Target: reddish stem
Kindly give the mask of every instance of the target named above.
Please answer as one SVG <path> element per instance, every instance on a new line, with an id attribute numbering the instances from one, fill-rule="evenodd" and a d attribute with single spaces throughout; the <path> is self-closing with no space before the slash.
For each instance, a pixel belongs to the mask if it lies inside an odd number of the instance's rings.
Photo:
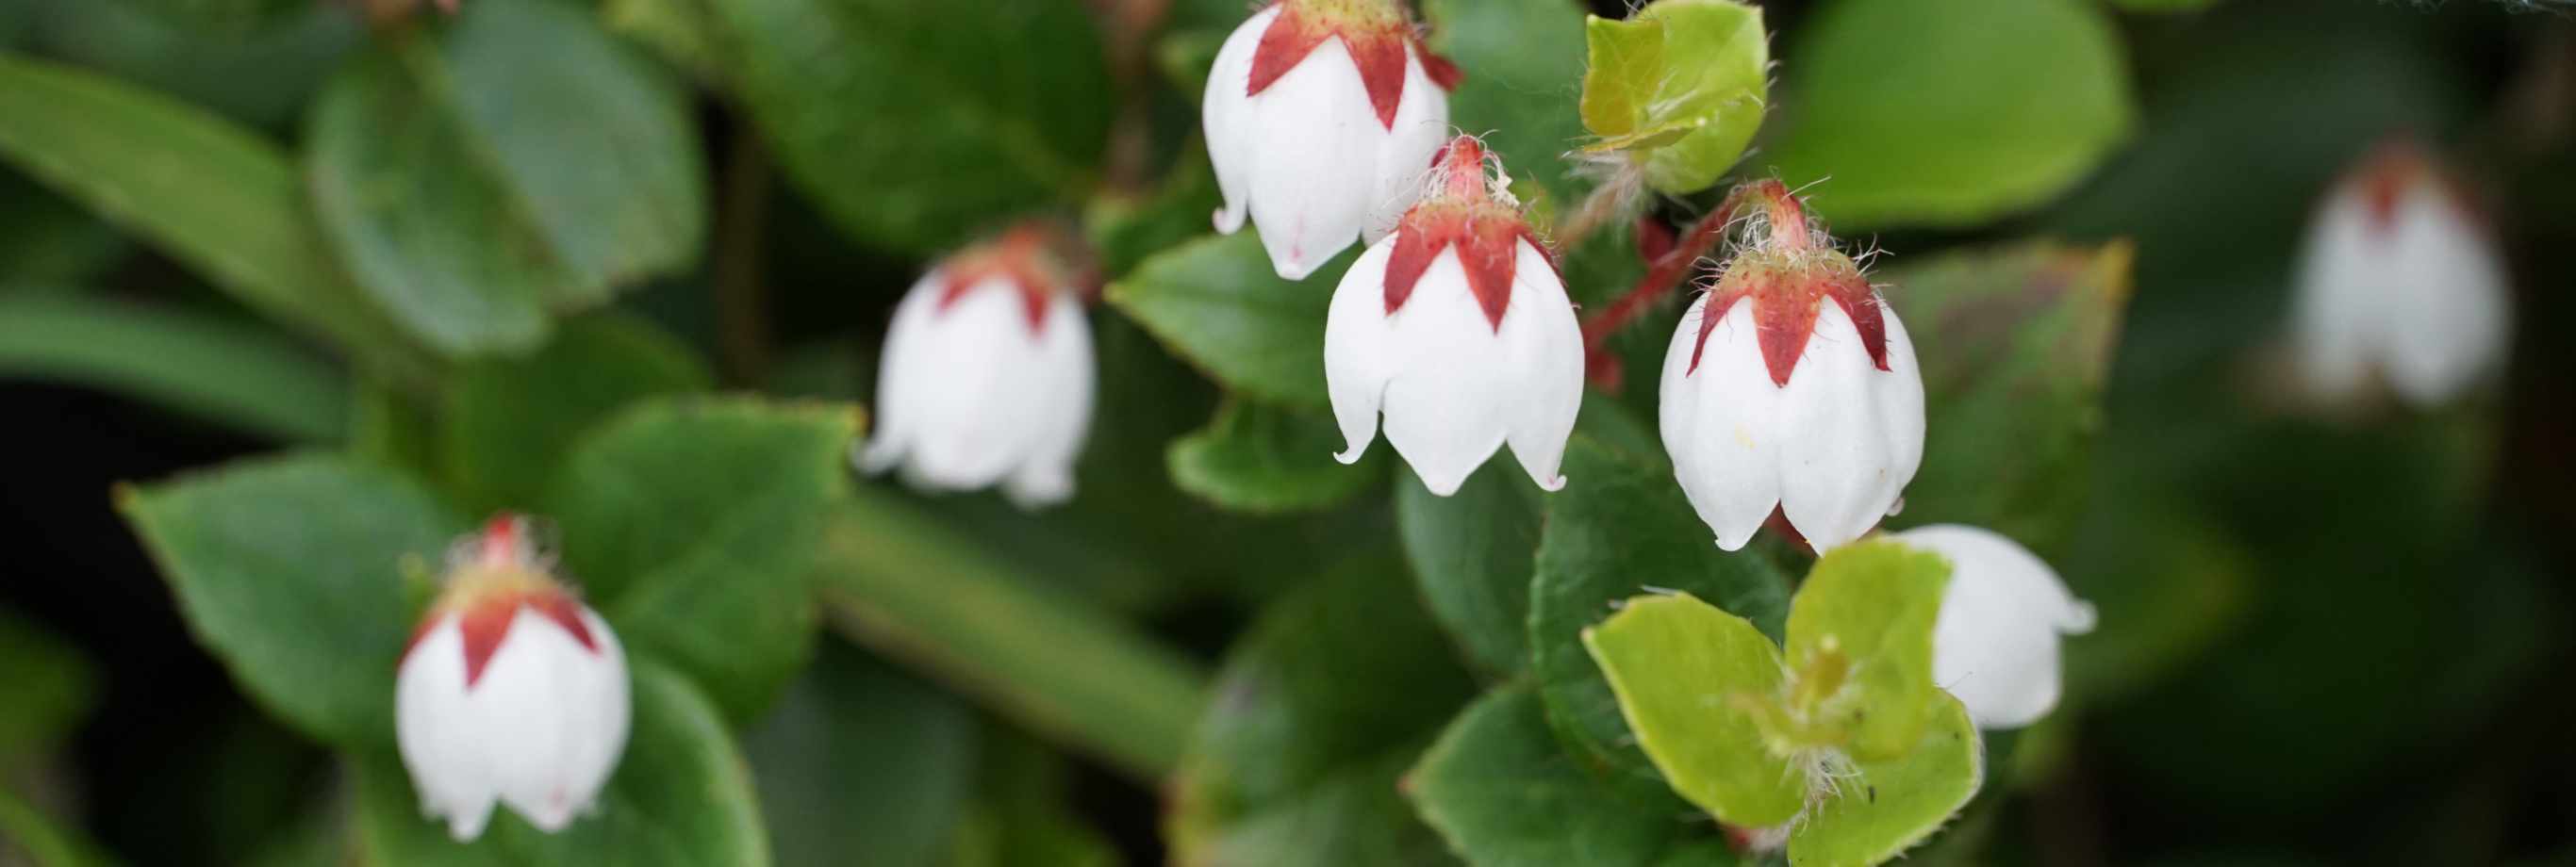
<path id="1" fill-rule="evenodd" d="M 1774 243 L 1793 248 L 1805 246 L 1808 234 L 1802 207 L 1782 182 L 1771 178 L 1738 186 L 1718 207 L 1692 225 L 1680 239 L 1658 255 L 1648 255 L 1648 271 L 1633 288 L 1584 325 L 1588 378 L 1605 392 L 1618 393 L 1624 376 L 1618 359 L 1607 351 L 1606 341 L 1681 286 L 1693 268 L 1717 246 L 1737 213 L 1755 199 L 1768 211 Z"/>

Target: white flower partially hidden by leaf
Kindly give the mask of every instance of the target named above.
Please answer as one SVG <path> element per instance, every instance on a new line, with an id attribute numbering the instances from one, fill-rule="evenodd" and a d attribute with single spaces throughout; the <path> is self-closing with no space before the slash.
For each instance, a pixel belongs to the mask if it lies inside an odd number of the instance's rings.
<path id="1" fill-rule="evenodd" d="M 2452 400 L 2493 369 L 2505 356 L 2511 323 L 2506 268 L 2486 225 L 2423 152 L 2399 143 L 2385 147 L 2337 185 L 2323 203 L 2308 237 L 2298 276 L 2293 328 L 2299 377 L 2314 398 L 2343 402 L 2361 396 L 2377 379 L 2411 406 L 2432 407 Z"/>
<path id="2" fill-rule="evenodd" d="M 1727 262 L 1716 286 L 1689 306 L 1669 346 L 1660 384 L 1660 429 L 1679 481 L 1692 505 L 1726 551 L 1740 550 L 1775 513 L 1819 553 L 1863 536 L 1896 507 L 1921 462 L 1925 429 L 1923 385 L 1907 330 L 1850 258 L 1808 232 L 1800 207 L 1776 181 L 1769 181 L 1767 233 Z"/>
<path id="3" fill-rule="evenodd" d="M 1524 469 L 1547 491 L 1562 489 L 1561 460 L 1581 402 L 1585 355 L 1581 331 L 1556 266 L 1497 179 L 1486 176 L 1487 152 L 1474 138 L 1460 137 L 1443 150 L 1427 196 L 1403 216 L 1397 229 L 1361 255 L 1337 287 L 1329 309 L 1324 348 L 1325 372 L 1332 406 L 1348 446 L 1338 459 L 1355 463 L 1374 439 L 1382 410 L 1387 439 L 1434 494 L 1447 496 L 1507 442 Z"/>
<path id="4" fill-rule="evenodd" d="M 548 564 L 529 542 L 525 520 L 504 514 L 458 545 L 443 594 L 423 618 L 397 671 L 396 742 L 427 815 L 445 819 L 454 838 L 466 842 L 481 836 L 495 802 L 507 805 L 541 831 L 558 832 L 590 808 L 620 759 L 629 734 L 630 689 L 623 651 L 610 627 L 548 574 Z"/>
<path id="5" fill-rule="evenodd" d="M 2061 692 L 2060 636 L 2089 634 L 2096 621 L 2094 608 L 2074 597 L 2055 572 L 2038 557 L 2006 537 L 1985 529 L 1956 525 L 1933 525 L 1890 534 L 1897 541 L 1937 553 L 1951 562 L 1952 570 L 1934 632 L 1934 680 L 1960 700 L 1981 729 L 2021 728 L 2042 719 L 2057 705 Z"/>
<path id="6" fill-rule="evenodd" d="M 1203 98 L 1204 134 L 1225 205 L 1214 216 L 1217 229 L 1230 235 L 1252 218 L 1280 277 L 1299 281 L 1358 238 L 1373 245 L 1411 204 L 1425 169 L 1449 130 L 1446 89 L 1457 83 L 1457 68 L 1423 48 L 1396 0 L 1283 0 L 1251 17 L 1229 37 L 1216 57 Z"/>
<path id="7" fill-rule="evenodd" d="M 996 242 L 954 256 L 915 285 L 898 307 L 881 358 L 874 434 L 855 457 L 860 469 L 875 474 L 900 466 L 907 483 L 927 490 L 966 491 L 1002 484 L 1007 497 L 1025 509 L 1061 503 L 1074 493 L 1074 467 L 1090 425 L 1096 376 L 1090 330 L 1070 273 L 1049 253 L 1043 231 L 1023 228 Z"/>

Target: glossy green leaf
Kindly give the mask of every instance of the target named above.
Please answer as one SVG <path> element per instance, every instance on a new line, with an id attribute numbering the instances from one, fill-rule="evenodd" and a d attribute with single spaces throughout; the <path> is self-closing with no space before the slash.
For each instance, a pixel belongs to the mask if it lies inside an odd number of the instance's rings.
<path id="1" fill-rule="evenodd" d="M 532 348 L 545 334 L 548 311 L 598 305 L 619 285 L 691 265 L 704 236 L 703 161 L 677 88 L 576 11 L 548 0 L 493 0 L 472 4 L 436 45 L 423 38 L 395 39 L 339 75 L 316 104 L 307 133 L 316 210 L 359 281 L 428 343 L 454 356 Z"/>
<path id="2" fill-rule="evenodd" d="M 420 352 L 381 309 L 341 273 L 305 208 L 302 181 L 283 153 L 251 132 L 198 109 L 86 72 L 10 57 L 0 57 L 0 158 L 7 158 L 54 188 L 154 244 L 267 318 L 331 340 L 339 349 L 386 369 L 412 375 L 426 369 Z"/>
<path id="3" fill-rule="evenodd" d="M 221 35 L 241 34 L 258 30 L 303 9 L 302 0 L 128 0 L 137 7 L 165 17 L 173 23 Z"/>
<path id="4" fill-rule="evenodd" d="M 1253 513 L 1273 513 L 1320 509 L 1339 504 L 1365 491 L 1384 476 L 1382 450 L 1374 450 L 1358 464 L 1346 466 L 1334 459 L 1344 444 L 1332 418 L 1238 399 L 1222 404 L 1208 427 L 1173 442 L 1168 455 L 1169 472 L 1176 486 L 1221 507 Z"/>
<path id="5" fill-rule="evenodd" d="M 1148 257 L 1208 233 L 1211 215 L 1222 203 L 1206 150 L 1202 144 L 1191 143 L 1150 192 L 1134 198 L 1112 195 L 1093 198 L 1084 222 L 1094 246 L 1101 256 L 1102 273 L 1113 279 L 1122 278 Z"/>
<path id="6" fill-rule="evenodd" d="M 685 70 L 703 84 L 720 85 L 726 82 L 735 63 L 714 27 L 714 0 L 605 0 L 601 7 L 602 24 L 611 31 L 641 43 L 672 64 Z"/>
<path id="7" fill-rule="evenodd" d="M 1435 496 L 1408 474 L 1394 483 L 1396 521 L 1407 559 L 1428 609 L 1484 673 L 1507 677 L 1529 666 L 1528 637 L 1529 587 L 1543 516 L 1542 492 L 1510 461 L 1491 461 L 1473 473 L 1452 497 Z"/>
<path id="8" fill-rule="evenodd" d="M 2132 248 L 2119 243 L 2087 248 L 2042 243 L 1936 258 L 1874 275 L 1905 324 L 1922 360 L 1928 425 L 1922 469 L 1907 489 L 1900 524 L 1962 523 L 1990 528 L 2046 549 L 2065 537 L 2087 494 L 2085 476 L 2093 440 L 2103 425 L 2102 394 L 2129 297 Z"/>
<path id="9" fill-rule="evenodd" d="M 1798 591 L 1787 624 L 1786 660 L 1792 672 L 1791 703 L 1802 704 L 1808 733 L 1863 760 L 1900 756 L 1920 741 L 1940 690 L 1932 677 L 1933 631 L 1951 572 L 1943 556 L 1880 538 L 1840 546 L 1821 556 Z"/>
<path id="10" fill-rule="evenodd" d="M 1043 576 L 1027 574 L 992 550 L 989 540 L 970 536 L 881 491 L 863 488 L 832 513 L 818 579 L 836 630 L 886 655 L 930 671 L 1004 718 L 1146 781 L 1168 775 L 1204 702 L 1204 676 L 1191 660 L 1137 635 L 1087 601 L 1046 588 Z"/>
<path id="11" fill-rule="evenodd" d="M 1835 793 L 1810 811 L 1790 835 L 1789 860 L 1801 867 L 1866 867 L 1890 861 L 1932 834 L 1970 802 L 1982 784 L 1984 760 L 1980 738 L 1963 705 L 1945 693 L 1935 693 L 1930 724 L 1924 728 L 1919 742 L 1900 759 L 1878 762 L 1860 761 L 1853 776 L 1837 781 Z"/>
<path id="12" fill-rule="evenodd" d="M 2137 121 L 2124 53 L 2108 15 L 2094 0 L 1995 0 L 1969 8 L 1941 0 L 1841 0 L 1822 6 L 1785 55 L 1783 135 L 1766 154 L 1792 188 L 1827 179 L 1809 190 L 1811 211 L 1841 228 L 1890 225 L 1970 226 L 2046 201 L 2087 175 L 2131 132 Z"/>
<path id="13" fill-rule="evenodd" d="M 1549 508 L 1530 589 L 1529 643 L 1533 667 L 1551 719 L 1578 756 L 1631 775 L 1650 776 L 1654 770 L 1636 748 L 1611 686 L 1580 641 L 1582 631 L 1610 616 L 1622 600 L 1657 589 L 1691 593 L 1752 622 L 1767 634 L 1778 634 L 1788 612 L 1788 579 L 1775 564 L 1752 552 L 1728 553 L 1719 549 L 1684 498 L 1668 467 L 1616 453 L 1583 436 L 1570 443 L 1563 466 L 1568 488 L 1548 497 Z"/>
<path id="14" fill-rule="evenodd" d="M 1583 633 L 1583 642 L 1612 687 L 1636 741 L 1675 792 L 1728 824 L 1763 829 L 1790 821 L 1805 807 L 1810 774 L 1770 750 L 1756 707 L 1777 700 L 1785 681 L 1779 647 L 1748 621 L 1686 594 L 1632 597 L 1614 616 Z"/>
<path id="15" fill-rule="evenodd" d="M 712 375 L 688 347 L 644 321 L 612 313 L 567 321 L 544 347 L 528 357 L 485 359 L 465 364 L 446 380 L 442 403 L 441 465 L 458 498 L 476 511 L 534 507 L 548 480 L 579 436 L 633 403 L 646 398 L 703 391 L 711 385 Z"/>
<path id="16" fill-rule="evenodd" d="M 1455 853 L 1478 867 L 1642 867 L 1660 864 L 1730 865 L 1741 862 L 1715 828 L 1685 820 L 1693 811 L 1660 783 L 1633 778 L 1606 779 L 1589 772 L 1578 759 L 1563 750 L 1549 728 L 1537 692 L 1525 684 L 1490 691 L 1455 720 L 1406 777 L 1405 790 L 1428 824 L 1440 832 Z"/>
<path id="17" fill-rule="evenodd" d="M 1533 179 L 1546 191 L 1557 211 L 1569 210 L 1591 186 L 1578 175 L 1578 164 L 1562 156 L 1580 147 L 1586 134 L 1577 108 L 1585 72 L 1585 17 L 1578 4 L 1564 0 L 1424 0 L 1423 12 L 1430 29 L 1429 46 L 1459 66 L 1465 75 L 1448 100 L 1452 126 L 1482 135 L 1514 177 Z"/>
<path id="18" fill-rule="evenodd" d="M 221 316 L 60 295 L 53 297 L 0 297 L 0 378 L 35 378 L 90 386 L 180 410 L 197 417 L 284 442 L 329 442 L 341 438 L 348 414 L 348 386 L 341 373 L 315 354 L 275 331 Z"/>
<path id="19" fill-rule="evenodd" d="M 558 834 L 542 833 L 500 804 L 483 836 L 469 844 L 454 842 L 444 825 L 423 815 L 404 768 L 387 753 L 350 757 L 356 773 L 356 823 L 367 863 L 427 867 L 543 867 L 602 864 L 660 867 L 758 867 L 772 863 L 752 782 L 717 707 L 682 674 L 640 659 L 632 660 L 632 732 L 615 772 L 598 798 L 596 814 L 582 817 Z"/>
<path id="20" fill-rule="evenodd" d="M 0 777 L 25 766 L 26 761 L 56 747 L 91 710 L 98 693 L 97 674 L 89 659 L 62 639 L 0 606 L 0 706 L 10 710 L 0 716 Z"/>
<path id="21" fill-rule="evenodd" d="M 736 68 L 736 91 L 798 185 L 844 228 L 863 241 L 916 255 L 940 252 L 1024 211 L 1066 201 L 1089 192 L 1114 110 L 1110 81 L 1090 13 L 1079 0 L 995 0 L 966 15 L 947 5 L 906 0 L 713 0 L 717 22 Z"/>
<path id="22" fill-rule="evenodd" d="M 1165 827 L 1177 862 L 1221 867 L 1248 865 L 1438 864 L 1443 849 L 1435 834 L 1416 818 L 1397 792 L 1397 782 L 1435 732 L 1472 694 L 1469 683 L 1398 570 L 1371 558 L 1345 564 L 1272 604 L 1232 651 L 1213 691 L 1217 698 L 1197 727 L 1173 786 Z"/>
<path id="23" fill-rule="evenodd" d="M 259 130 L 286 128 L 347 53 L 365 43 L 368 19 L 343 7 L 283 0 L 271 4 L 275 13 L 250 29 L 233 30 L 158 8 L 200 0 L 106 0 L 102 2 L 14 4 L 37 9 L 29 52 L 90 70 L 211 111 Z M 233 2 L 264 3 L 268 0 L 210 0 L 207 6 Z"/>
<path id="24" fill-rule="evenodd" d="M 326 455 L 306 454 L 247 461 L 154 484 L 119 489 L 118 505 L 175 591 L 181 610 L 195 634 L 228 668 L 235 682 L 274 714 L 318 739 L 358 748 L 388 743 L 392 735 L 392 677 L 413 626 L 401 576 L 405 568 L 434 569 L 465 524 L 410 480 L 387 471 Z"/>
<path id="25" fill-rule="evenodd" d="M 1678 195 L 1708 189 L 1736 163 L 1759 128 L 1767 108 L 1769 64 L 1768 38 L 1760 8 L 1730 0 L 1661 0 L 1622 20 L 1593 17 L 1587 22 L 1588 65 L 1580 110 L 1587 129 L 1603 139 L 1590 148 L 1596 151 L 1623 151 L 1641 161 L 1647 184 L 1659 192 Z"/>
<path id="26" fill-rule="evenodd" d="M 978 761 L 976 717 L 962 702 L 842 643 L 826 642 L 810 668 L 785 692 L 777 708 L 744 736 L 744 751 L 751 762 L 774 854 L 784 864 L 864 864 L 891 867 L 931 867 L 966 814 Z"/>
<path id="27" fill-rule="evenodd" d="M 1178 246 L 1150 258 L 1107 289 L 1108 301 L 1146 328 L 1175 353 L 1229 389 L 1287 407 L 1319 410 L 1327 406 L 1322 351 L 1324 328 L 1331 295 L 1355 254 L 1347 251 L 1302 282 L 1279 279 L 1255 233 L 1245 232 L 1229 236 L 1212 236 Z"/>
<path id="28" fill-rule="evenodd" d="M 633 653 L 666 660 L 697 679 L 732 719 L 743 720 L 758 711 L 808 657 L 817 619 L 809 585 L 825 514 L 847 491 L 845 455 L 855 435 L 856 411 L 844 406 L 772 404 L 750 399 L 672 399 L 641 403 L 577 441 L 550 485 L 542 512 L 561 527 L 564 566 Z"/>
<path id="29" fill-rule="evenodd" d="M 9 203 L 0 210 L 0 294 L 61 293 L 90 282 L 132 250 L 123 236 L 104 222 L 12 171 L 0 171 L 0 200 Z"/>

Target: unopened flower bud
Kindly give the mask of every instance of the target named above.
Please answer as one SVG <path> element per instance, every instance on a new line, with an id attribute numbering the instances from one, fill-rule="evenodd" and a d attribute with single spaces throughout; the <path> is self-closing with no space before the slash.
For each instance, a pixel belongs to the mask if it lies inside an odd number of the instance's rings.
<path id="1" fill-rule="evenodd" d="M 1507 442 L 1527 473 L 1545 490 L 1559 490 L 1566 480 L 1557 472 L 1581 402 L 1585 352 L 1581 332 L 1554 261 L 1520 214 L 1503 177 L 1488 175 L 1486 150 L 1472 137 L 1460 137 L 1443 151 L 1426 195 L 1401 220 L 1399 227 L 1360 257 L 1337 287 L 1329 310 L 1324 350 L 1328 394 L 1348 447 L 1337 458 L 1354 463 L 1374 439 L 1382 410 L 1387 439 L 1434 494 L 1448 495 Z"/>
<path id="2" fill-rule="evenodd" d="M 2048 715 L 2061 694 L 2060 636 L 2088 634 L 2095 624 L 2094 608 L 2074 597 L 2055 572 L 2037 556 L 2005 537 L 1984 529 L 1955 525 L 1933 525 L 1892 534 L 1894 540 L 1941 555 L 1953 568 L 1934 630 L 1934 681 L 1961 700 L 1980 729 L 2008 729 L 2029 725 Z"/>
<path id="3" fill-rule="evenodd" d="M 2308 237 L 2298 276 L 2295 312 L 2295 359 L 2301 379 L 2313 396 L 2333 402 L 2356 398 L 2376 379 L 2409 404 L 2426 408 L 2446 402 L 2470 387 L 2504 358 L 2511 323 L 2506 268 L 2485 223 L 2427 155 L 2409 145 L 2386 146 L 2343 180 L 2326 198 Z"/>
<path id="4" fill-rule="evenodd" d="M 1029 226 L 950 258 L 914 285 L 897 310 L 883 349 L 876 400 L 877 430 L 855 459 L 862 470 L 874 474 L 900 466 L 908 483 L 928 490 L 973 491 L 1001 483 L 1007 496 L 1025 509 L 1055 504 L 1073 496 L 1075 462 L 1083 446 L 1092 413 L 1095 371 L 1090 332 L 1071 269 L 1050 249 L 1045 230 Z"/>
<path id="5" fill-rule="evenodd" d="M 1852 260 L 1807 226 L 1801 207 L 1777 182 L 1764 182 L 1758 193 L 1767 212 L 1753 218 L 1752 238 L 1723 269 L 1717 283 L 1689 307 L 1668 349 L 1660 389 L 1660 431 L 1689 500 L 1725 550 L 1740 550 L 1776 511 L 1818 552 L 1859 538 L 1890 513 L 1921 463 L 1925 425 L 1923 386 L 1907 331 Z"/>
<path id="6" fill-rule="evenodd" d="M 557 832 L 590 807 L 620 759 L 629 732 L 629 681 L 623 651 L 610 627 L 550 575 L 547 559 L 531 544 L 525 519 L 506 514 L 495 518 L 478 534 L 461 540 L 452 553 L 444 591 L 422 619 L 397 673 L 396 732 L 399 750 L 427 815 L 443 819 L 460 842 L 480 837 L 495 801 L 510 807 L 541 831 Z"/>
<path id="7" fill-rule="evenodd" d="M 1256 14 L 1230 36 L 1216 57 L 1203 98 L 1203 121 L 1210 158 L 1225 202 L 1214 218 L 1218 229 L 1231 235 L 1251 216 L 1280 277 L 1301 280 L 1358 238 L 1373 245 L 1408 207 L 1424 169 L 1447 136 L 1447 89 L 1458 81 L 1455 67 L 1423 48 L 1397 0 L 1282 0 Z"/>

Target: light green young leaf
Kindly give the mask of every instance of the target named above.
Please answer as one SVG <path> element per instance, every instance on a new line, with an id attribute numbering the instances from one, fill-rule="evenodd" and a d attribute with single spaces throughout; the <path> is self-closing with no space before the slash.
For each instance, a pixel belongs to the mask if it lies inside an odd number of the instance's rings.
<path id="1" fill-rule="evenodd" d="M 1626 152 L 1642 161 L 1647 183 L 1657 191 L 1680 196 L 1709 188 L 1736 163 L 1760 126 L 1767 106 L 1769 65 L 1768 40 L 1760 8 L 1730 0 L 1660 0 L 1625 20 L 1590 18 L 1586 27 L 1590 64 L 1584 79 L 1581 114 L 1587 128 L 1602 139 L 1589 150 Z"/>
<path id="2" fill-rule="evenodd" d="M 302 182 L 283 152 L 251 132 L 197 108 L 86 72 L 23 59 L 0 56 L 0 154 L 60 191 L 155 244 L 261 314 L 332 342 L 336 347 L 383 370 L 409 376 L 426 371 L 424 356 L 386 314 L 341 272 L 305 208 Z"/>
<path id="3" fill-rule="evenodd" d="M 809 581 L 826 513 L 847 494 L 846 456 L 859 421 L 855 410 L 846 406 L 773 404 L 751 399 L 661 399 L 640 404 L 581 438 L 570 450 L 544 496 L 542 512 L 561 528 L 563 566 L 634 654 L 662 659 L 690 675 L 737 721 L 751 719 L 808 657 L 817 619 Z"/>
<path id="4" fill-rule="evenodd" d="M 1618 614 L 1583 633 L 1583 642 L 1609 682 L 1637 742 L 1674 791 L 1727 824 L 1763 829 L 1790 821 L 1804 808 L 1810 784 L 1808 771 L 1771 752 L 1755 708 L 1778 700 L 1784 681 L 1779 647 L 1749 622 L 1687 594 L 1632 597 Z"/>
<path id="5" fill-rule="evenodd" d="M 444 475 L 460 501 L 478 513 L 507 508 L 531 508 L 576 438 L 639 399 L 702 392 L 711 385 L 712 375 L 688 347 L 645 321 L 610 312 L 565 322 L 543 348 L 526 358 L 477 360 L 463 366 L 447 379 L 442 400 L 440 454 Z"/>
<path id="6" fill-rule="evenodd" d="M 1903 524 L 1960 523 L 1990 528 L 2045 549 L 2067 535 L 2072 517 L 2081 513 L 2093 440 L 2103 425 L 2102 393 L 2130 294 L 2132 249 L 2123 242 L 2088 248 L 2039 243 L 1942 257 L 1877 274 L 1922 357 L 1929 427 L 1922 470 L 1907 489 Z"/>
<path id="7" fill-rule="evenodd" d="M 739 62 L 732 78 L 739 96 L 801 189 L 856 238 L 893 250 L 925 255 L 951 248 L 1017 213 L 1073 199 L 1091 191 L 1114 105 L 1110 80 L 1089 12 L 1079 0 L 994 0 L 965 15 L 949 5 L 902 0 L 723 0 L 713 5 L 726 52 Z"/>
<path id="8" fill-rule="evenodd" d="M 1455 664 L 1442 636 L 1415 603 L 1398 567 L 1370 558 L 1343 565 L 1274 603 L 1233 650 L 1213 692 L 1220 697 L 1200 721 L 1174 783 L 1166 826 L 1176 862 L 1224 867 L 1250 865 L 1441 864 L 1442 846 L 1398 795 L 1398 780 L 1441 724 L 1472 696 L 1469 678 Z"/>
<path id="9" fill-rule="evenodd" d="M 1610 615 L 1621 601 L 1656 588 L 1691 593 L 1753 622 L 1768 635 L 1780 631 L 1788 610 L 1788 578 L 1772 562 L 1752 552 L 1730 554 L 1717 548 L 1676 485 L 1668 467 L 1607 448 L 1580 435 L 1567 448 L 1563 470 L 1569 481 L 1566 490 L 1547 496 L 1549 509 L 1529 593 L 1528 641 L 1534 670 L 1551 719 L 1577 756 L 1630 775 L 1651 777 L 1655 770 L 1638 750 L 1611 686 L 1582 643 L 1580 633 Z"/>
<path id="10" fill-rule="evenodd" d="M 2123 52 L 2109 17 L 2094 0 L 1994 0 L 1969 5 L 1932 0 L 1842 0 L 1824 5 L 1804 27 L 1784 70 L 1784 131 L 1767 155 L 1792 187 L 1811 185 L 1810 211 L 1845 228 L 1893 225 L 1970 226 L 2043 202 L 2084 177 L 2130 134 L 2137 118 Z"/>
<path id="11" fill-rule="evenodd" d="M 435 568 L 449 543 L 466 525 L 408 478 L 328 455 L 306 454 L 242 462 L 168 481 L 119 489 L 117 504 L 171 584 L 190 627 L 248 693 L 277 716 L 318 739 L 356 749 L 384 745 L 392 739 L 393 676 L 413 625 L 401 578 L 404 567 Z"/>
<path id="12" fill-rule="evenodd" d="M 784 864 L 864 864 L 891 867 L 931 867 L 965 815 L 978 762 L 976 717 L 961 701 L 841 642 L 825 642 L 814 662 L 784 694 L 777 708 L 744 735 L 744 749 L 752 766 L 774 852 Z"/>
<path id="13" fill-rule="evenodd" d="M 1405 790 L 1427 823 L 1440 832 L 1455 853 L 1480 867 L 1645 867 L 1658 864 L 1729 865 L 1741 862 L 1713 826 L 1679 820 L 1693 811 L 1660 783 L 1634 778 L 1604 778 L 1588 772 L 1552 735 L 1536 692 L 1524 683 L 1491 691 L 1454 721 L 1406 777 Z"/>
<path id="14" fill-rule="evenodd" d="M 56 294 L 0 296 L 0 378 L 32 377 L 102 388 L 284 442 L 327 443 L 341 438 L 348 418 L 349 387 L 342 374 L 323 359 L 276 331 L 217 316 Z"/>
<path id="15" fill-rule="evenodd" d="M 387 752 L 361 753 L 347 757 L 357 777 L 356 825 L 368 863 L 412 867 L 545 867 L 610 864 L 632 867 L 764 867 L 772 862 L 747 764 L 737 751 L 718 709 L 681 674 L 640 658 L 632 658 L 632 732 L 615 772 L 599 796 L 596 811 L 555 834 L 542 833 L 500 804 L 483 836 L 468 845 L 453 841 L 442 824 L 423 815 L 404 767 Z"/>
<path id="16" fill-rule="evenodd" d="M 1108 286 L 1107 301 L 1143 325 L 1175 353 L 1229 389 L 1286 407 L 1319 410 L 1328 405 L 1323 372 L 1323 335 L 1331 294 L 1355 255 L 1348 250 L 1301 283 L 1279 278 L 1253 232 L 1212 236 L 1169 249 L 1144 261 L 1127 277 Z"/>
<path id="17" fill-rule="evenodd" d="M 1344 445 L 1331 418 L 1237 399 L 1222 404 L 1207 428 L 1173 441 L 1168 454 L 1168 468 L 1174 485 L 1221 507 L 1253 513 L 1274 513 L 1323 509 L 1348 500 L 1384 477 L 1382 449 L 1372 450 L 1361 463 L 1345 467 L 1333 457 Z"/>
<path id="18" fill-rule="evenodd" d="M 1972 799 L 1982 784 L 1984 760 L 1979 735 L 1961 703 L 1946 694 L 1935 692 L 1929 725 L 1924 727 L 1920 741 L 1900 759 L 1858 762 L 1855 774 L 1836 783 L 1836 794 L 1813 809 L 1791 833 L 1789 859 L 1802 867 L 1867 867 L 1887 862 L 1933 834 Z"/>
<path id="19" fill-rule="evenodd" d="M 1933 633 L 1951 568 L 1941 555 L 1882 539 L 1869 539 L 1835 548 L 1819 559 L 1795 597 L 1787 622 L 1786 661 L 1792 673 L 1791 713 L 1805 712 L 1806 735 L 1865 761 L 1900 756 L 1915 747 L 1941 693 L 1932 676 Z"/>

